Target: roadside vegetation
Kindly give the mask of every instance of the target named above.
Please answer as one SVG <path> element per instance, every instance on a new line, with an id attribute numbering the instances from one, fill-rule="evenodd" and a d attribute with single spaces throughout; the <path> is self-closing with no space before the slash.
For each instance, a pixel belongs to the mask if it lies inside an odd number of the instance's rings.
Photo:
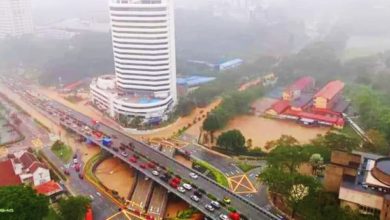
<path id="1" fill-rule="evenodd" d="M 205 171 L 209 173 L 218 184 L 227 188 L 230 186 L 226 177 L 223 173 L 213 166 L 205 161 L 198 160 L 193 163 L 193 167 L 199 167 L 196 169 L 200 169 Z"/>
<path id="2" fill-rule="evenodd" d="M 305 163 L 309 163 L 313 166 L 313 174 L 317 174 L 314 170 L 321 168 L 324 160 L 323 158 L 327 158 L 332 144 L 329 140 L 335 141 L 339 140 L 333 135 L 328 135 L 328 138 L 321 138 L 308 145 L 301 145 L 291 138 L 283 140 L 279 140 L 275 142 L 275 149 L 268 154 L 267 161 L 268 166 L 259 176 L 259 180 L 268 185 L 271 197 L 273 203 L 293 218 L 304 219 L 316 219 L 320 220 L 333 219 L 357 220 L 376 219 L 373 217 L 361 215 L 348 209 L 344 209 L 339 206 L 337 194 L 325 192 L 318 178 L 314 175 L 303 175 L 299 173 L 299 167 Z"/>
<path id="3" fill-rule="evenodd" d="M 209 113 L 207 117 L 203 123 L 203 129 L 210 133 L 210 141 L 213 142 L 214 136 L 214 132 L 223 128 L 224 128 L 230 119 L 235 116 L 249 113 L 250 105 L 255 99 L 260 97 L 264 94 L 264 90 L 262 86 L 257 86 L 252 88 L 251 88 L 241 92 L 236 91 L 225 97 L 224 98 L 220 106 L 219 106 L 211 112 Z"/>
<path id="4" fill-rule="evenodd" d="M 73 152 L 70 146 L 66 145 L 66 144 L 59 140 L 58 140 L 52 145 L 51 149 L 56 156 L 64 162 L 66 163 L 69 162 L 73 155 Z"/>

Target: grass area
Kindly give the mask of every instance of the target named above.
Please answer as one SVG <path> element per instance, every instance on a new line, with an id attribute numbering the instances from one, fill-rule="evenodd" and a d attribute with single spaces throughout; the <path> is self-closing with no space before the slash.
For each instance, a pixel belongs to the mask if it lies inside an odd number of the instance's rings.
<path id="1" fill-rule="evenodd" d="M 215 177 L 215 181 L 219 184 L 227 188 L 229 187 L 228 181 L 225 175 L 220 171 L 210 164 L 204 161 L 199 160 L 194 162 L 193 166 L 199 165 L 202 168 L 209 170 L 210 174 L 211 174 Z"/>
<path id="2" fill-rule="evenodd" d="M 60 141 L 56 141 L 52 146 L 51 149 L 54 154 L 64 162 L 66 163 L 69 162 L 73 155 L 73 152 L 70 146 L 65 145 L 64 143 Z"/>
<path id="3" fill-rule="evenodd" d="M 255 168 L 259 167 L 260 166 L 252 165 L 248 164 L 244 162 L 239 162 L 238 164 L 237 162 L 237 166 L 244 172 L 247 172 Z"/>

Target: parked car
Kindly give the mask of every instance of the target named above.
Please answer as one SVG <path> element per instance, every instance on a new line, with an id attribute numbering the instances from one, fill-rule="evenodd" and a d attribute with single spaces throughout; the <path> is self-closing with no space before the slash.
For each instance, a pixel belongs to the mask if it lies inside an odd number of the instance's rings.
<path id="1" fill-rule="evenodd" d="M 182 185 L 186 190 L 191 190 L 192 188 L 193 187 L 189 184 L 185 183 Z"/>
<path id="2" fill-rule="evenodd" d="M 212 205 L 208 204 L 207 205 L 206 203 L 205 208 L 211 212 L 213 212 L 215 209 Z"/>
<path id="3" fill-rule="evenodd" d="M 219 203 L 220 202 L 215 201 L 211 201 L 211 203 L 210 203 L 214 208 L 219 209 L 221 207 Z"/>
<path id="4" fill-rule="evenodd" d="M 197 179 L 198 177 L 198 175 L 192 172 L 188 175 L 193 179 Z"/>
<path id="5" fill-rule="evenodd" d="M 182 187 L 181 186 L 177 188 L 178 191 L 182 193 L 185 193 L 187 191 Z"/>
<path id="6" fill-rule="evenodd" d="M 198 202 L 199 202 L 200 198 L 195 195 L 191 195 L 191 197 L 190 197 L 193 201 Z"/>
<path id="7" fill-rule="evenodd" d="M 134 157 L 132 157 L 128 160 L 133 163 L 137 163 L 137 159 Z"/>
<path id="8" fill-rule="evenodd" d="M 122 151 L 121 154 L 122 156 L 127 157 L 129 155 L 126 151 Z"/>
<path id="9" fill-rule="evenodd" d="M 79 172 L 81 167 L 80 168 L 80 164 L 76 164 L 75 167 L 75 171 L 78 172 Z"/>
<path id="10" fill-rule="evenodd" d="M 229 217 L 228 216 L 224 214 L 220 214 L 219 217 L 220 220 L 229 220 Z"/>

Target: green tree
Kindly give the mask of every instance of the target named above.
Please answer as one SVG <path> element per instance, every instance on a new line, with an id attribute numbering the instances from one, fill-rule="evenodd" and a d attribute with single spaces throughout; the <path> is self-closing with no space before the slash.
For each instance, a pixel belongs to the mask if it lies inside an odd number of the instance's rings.
<path id="1" fill-rule="evenodd" d="M 278 169 L 274 167 L 267 167 L 259 176 L 259 180 L 268 186 L 268 189 L 273 193 L 272 195 L 271 193 L 273 202 L 275 203 L 276 199 L 276 194 L 285 195 L 287 195 L 289 189 L 288 184 L 291 182 L 290 177 L 292 176 L 286 174 Z"/>
<path id="2" fill-rule="evenodd" d="M 136 128 L 137 127 L 142 123 L 142 117 L 138 116 L 137 116 L 132 119 L 130 124 L 131 126 Z"/>
<path id="3" fill-rule="evenodd" d="M 323 165 L 324 161 L 324 160 L 320 154 L 316 153 L 311 155 L 309 161 L 311 165 L 313 168 L 313 173 L 316 174 L 319 168 Z"/>
<path id="4" fill-rule="evenodd" d="M 64 219 L 80 220 L 84 219 L 86 213 L 88 208 L 90 205 L 91 201 L 89 198 L 81 196 L 76 196 L 74 197 L 64 198 L 60 200 L 58 204 L 59 206 L 60 216 Z"/>
<path id="5" fill-rule="evenodd" d="M 292 174 L 292 173 L 297 171 L 297 169 L 303 162 L 307 161 L 307 155 L 304 154 L 301 146 L 281 145 L 279 146 L 278 146 L 269 153 L 267 159 L 268 166 L 269 166 L 277 168 L 281 170 L 285 170 L 289 173 Z"/>
<path id="6" fill-rule="evenodd" d="M 19 186 L 12 186 L 0 187 L 0 209 L 14 210 L 12 212 L 0 213 L 0 219 L 17 220 L 40 220 L 48 214 L 49 210 L 49 200 L 46 196 L 42 195 L 38 195 L 30 186 L 21 185 Z"/>
<path id="7" fill-rule="evenodd" d="M 366 133 L 366 134 L 368 137 L 372 142 L 373 143 L 365 143 L 364 146 L 367 149 L 373 152 L 381 154 L 386 155 L 389 153 L 389 145 L 384 134 L 378 130 L 374 129 L 369 129 Z"/>
<path id="8" fill-rule="evenodd" d="M 234 129 L 226 132 L 224 132 L 218 137 L 217 144 L 222 147 L 226 149 L 228 151 L 234 152 L 234 153 L 238 154 L 241 152 L 246 151 L 245 144 L 245 138 L 239 130 Z"/>
<path id="9" fill-rule="evenodd" d="M 324 136 L 320 136 L 313 140 L 312 139 L 312 144 L 314 145 L 328 147 L 329 149 L 351 151 L 356 148 L 359 147 L 360 141 L 359 139 L 354 138 L 342 133 L 331 132 L 327 132 Z"/>

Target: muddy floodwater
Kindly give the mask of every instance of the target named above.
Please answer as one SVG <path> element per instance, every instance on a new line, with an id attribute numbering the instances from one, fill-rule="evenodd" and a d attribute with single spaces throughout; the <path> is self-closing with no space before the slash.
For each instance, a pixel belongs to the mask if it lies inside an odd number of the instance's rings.
<path id="1" fill-rule="evenodd" d="M 312 139 L 313 139 L 320 134 L 324 134 L 331 129 L 327 127 L 304 127 L 304 126 L 291 121 L 285 121 L 273 119 L 269 119 L 260 117 L 252 116 L 239 116 L 232 119 L 224 129 L 224 131 L 235 129 L 240 130 L 247 139 L 252 139 L 252 147 L 259 147 L 263 149 L 264 145 L 269 141 L 278 139 L 282 135 L 288 135 L 292 136 L 297 139 L 301 143 L 308 143 Z"/>
<path id="2" fill-rule="evenodd" d="M 127 198 L 131 186 L 135 180 L 135 171 L 127 165 L 123 163 L 117 158 L 109 158 L 100 163 L 95 172 L 95 174 L 100 181 L 107 187 L 110 189 L 116 190 L 121 197 Z"/>

